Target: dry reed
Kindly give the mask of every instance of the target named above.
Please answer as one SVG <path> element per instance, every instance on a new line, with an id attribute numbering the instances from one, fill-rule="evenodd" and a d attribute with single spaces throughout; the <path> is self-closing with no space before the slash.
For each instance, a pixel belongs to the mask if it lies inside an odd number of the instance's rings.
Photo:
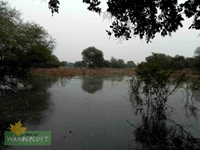
<path id="1" fill-rule="evenodd" d="M 52 69 L 45 68 L 41 68 L 35 69 L 29 72 L 33 75 L 48 75 L 61 77 L 70 76 L 77 76 L 90 75 L 97 76 L 114 75 L 112 74 L 121 75 L 125 75 L 129 76 L 132 75 L 136 75 L 135 69 L 116 69 L 104 68 L 96 69 L 78 68 L 73 68 L 62 67 L 58 68 L 50 68 Z"/>

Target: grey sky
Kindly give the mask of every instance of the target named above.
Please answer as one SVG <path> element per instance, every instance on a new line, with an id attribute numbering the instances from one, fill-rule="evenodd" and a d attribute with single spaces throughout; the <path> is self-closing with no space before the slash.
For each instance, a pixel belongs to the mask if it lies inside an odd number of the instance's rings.
<path id="1" fill-rule="evenodd" d="M 126 61 L 132 60 L 136 63 L 144 61 L 147 56 L 151 55 L 151 52 L 155 52 L 164 53 L 168 55 L 174 56 L 177 54 L 182 55 L 186 57 L 192 57 L 196 48 L 196 47 L 200 46 L 199 42 L 200 38 L 198 38 L 199 31 L 195 30 L 189 30 L 188 28 L 192 21 L 193 20 L 189 20 L 184 22 L 184 28 L 179 29 L 177 32 L 172 34 L 172 37 L 162 37 L 158 35 L 152 40 L 153 43 L 147 44 L 145 40 L 141 40 L 137 37 L 133 38 L 128 41 L 123 41 L 119 44 L 119 40 L 112 37 L 110 39 L 105 30 L 108 29 L 111 22 L 108 20 L 103 20 L 103 18 L 97 14 L 87 10 L 87 5 L 81 2 L 83 0 L 61 0 L 60 13 L 56 14 L 52 17 L 50 10 L 48 9 L 47 2 L 44 2 L 44 0 L 8 0 L 12 7 L 17 7 L 15 8 L 23 13 L 22 18 L 26 21 L 33 21 L 39 24 L 45 28 L 57 41 L 57 45 L 56 49 L 54 53 L 61 61 L 65 61 L 72 62 L 80 60 L 82 59 L 81 53 L 84 49 L 90 46 L 94 46 L 99 49 L 103 51 L 105 59 L 110 60 L 111 57 L 120 58 Z"/>

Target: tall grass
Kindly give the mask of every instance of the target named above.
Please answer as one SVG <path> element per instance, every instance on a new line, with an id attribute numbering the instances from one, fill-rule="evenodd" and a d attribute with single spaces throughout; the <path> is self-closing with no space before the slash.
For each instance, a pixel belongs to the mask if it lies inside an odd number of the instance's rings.
<path id="1" fill-rule="evenodd" d="M 100 76 L 113 75 L 111 74 L 121 75 L 125 75 L 129 76 L 136 75 L 135 69 L 111 69 L 106 68 L 96 69 L 78 68 L 71 68 L 61 67 L 59 68 L 50 68 L 52 69 L 42 68 L 35 69 L 31 71 L 30 70 L 30 74 L 35 75 L 48 75 L 60 77 L 73 76 L 82 76 L 87 75 Z"/>

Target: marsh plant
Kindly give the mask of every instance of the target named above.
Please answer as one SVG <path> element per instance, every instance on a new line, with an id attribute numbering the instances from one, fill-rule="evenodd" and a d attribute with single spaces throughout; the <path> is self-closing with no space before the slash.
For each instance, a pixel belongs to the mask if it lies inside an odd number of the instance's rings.
<path id="1" fill-rule="evenodd" d="M 171 95 L 179 88 L 189 79 L 185 76 L 187 75 L 181 71 L 178 71 L 172 67 L 175 63 L 175 62 L 179 61 L 179 58 L 174 58 L 174 61 L 170 63 L 172 64 L 167 65 L 160 62 L 157 58 L 156 54 L 153 54 L 154 58 L 155 59 L 151 62 L 147 63 L 148 62 L 143 62 L 139 64 L 137 70 L 136 69 L 137 74 L 136 76 L 132 78 L 129 82 L 129 88 L 132 99 L 133 97 L 138 103 L 139 101 L 141 105 L 142 103 L 142 97 L 148 105 L 164 108 L 167 101 L 167 98 Z"/>
<path id="2" fill-rule="evenodd" d="M 129 81 L 130 99 L 133 106 L 136 110 L 136 114 L 140 113 L 142 116 L 142 124 L 137 127 L 129 121 L 130 125 L 134 126 L 136 129 L 134 132 L 136 142 L 140 142 L 141 146 L 135 148 L 138 149 L 200 149 L 200 144 L 198 140 L 193 137 L 190 133 L 185 130 L 184 126 L 177 123 L 171 119 L 170 115 L 173 110 L 173 107 L 169 106 L 167 102 L 168 97 L 174 93 L 178 89 L 182 87 L 185 88 L 184 83 L 189 79 L 182 71 L 178 71 L 173 68 L 173 64 L 179 60 L 179 58 L 175 58 L 173 62 L 169 65 L 166 65 L 158 61 L 156 54 L 152 54 L 154 55 L 154 61 L 148 63 L 144 62 L 138 65 L 136 72 L 138 74 Z"/>

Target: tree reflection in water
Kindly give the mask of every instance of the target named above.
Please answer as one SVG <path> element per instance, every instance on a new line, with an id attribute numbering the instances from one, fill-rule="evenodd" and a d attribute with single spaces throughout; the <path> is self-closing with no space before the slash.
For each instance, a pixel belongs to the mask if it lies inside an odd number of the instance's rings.
<path id="1" fill-rule="evenodd" d="M 187 118 L 191 117 L 191 116 L 197 120 L 198 120 L 198 112 L 199 110 L 197 106 L 196 105 L 197 102 L 200 102 L 200 80 L 198 79 L 193 79 L 189 81 L 188 81 L 186 85 L 183 88 L 182 93 L 184 96 L 183 100 L 185 100 L 185 104 L 184 107 L 185 111 L 185 115 Z"/>
<path id="2" fill-rule="evenodd" d="M 102 77 L 101 77 L 86 76 L 82 77 L 82 86 L 81 86 L 84 91 L 88 93 L 93 94 L 98 91 L 102 89 L 103 87 L 103 81 L 104 81 Z"/>
<path id="3" fill-rule="evenodd" d="M 49 99 L 50 93 L 46 90 L 51 87 L 51 85 L 57 81 L 57 79 L 52 77 L 30 77 L 26 78 L 19 79 L 18 83 L 22 83 L 28 87 L 30 88 L 24 89 L 22 90 L 17 93 L 13 93 L 12 90 L 9 94 L 8 92 L 4 95 L 0 97 L 0 122 L 1 126 L 0 131 L 0 150 L 3 146 L 4 135 L 4 131 L 5 131 L 9 130 L 10 124 L 13 124 L 21 120 L 22 124 L 27 123 L 34 125 L 34 124 L 38 124 L 42 122 L 44 117 L 44 111 L 48 108 L 50 104 Z"/>

